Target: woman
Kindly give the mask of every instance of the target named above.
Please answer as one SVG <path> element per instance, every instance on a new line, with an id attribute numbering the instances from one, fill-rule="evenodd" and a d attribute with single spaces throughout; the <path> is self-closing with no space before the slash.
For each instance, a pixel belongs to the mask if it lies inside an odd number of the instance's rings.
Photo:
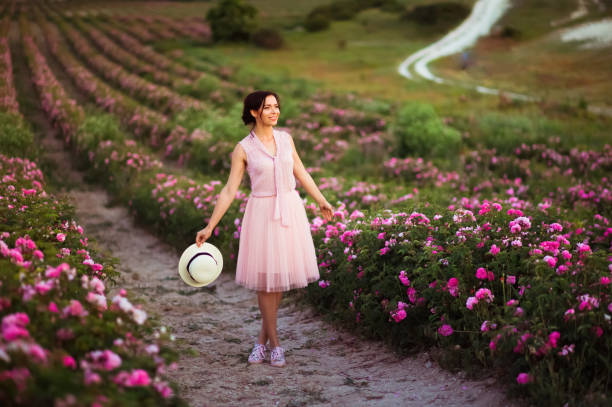
<path id="1" fill-rule="evenodd" d="M 305 169 L 296 150 L 290 134 L 274 129 L 281 111 L 278 94 L 268 91 L 256 91 L 245 97 L 242 118 L 245 125 L 252 124 L 250 133 L 239 142 L 233 150 L 231 168 L 228 181 L 220 193 L 208 225 L 197 233 L 196 240 L 198 247 L 207 240 L 236 195 L 246 167 L 249 174 L 252 190 L 246 205 L 241 228 L 236 270 L 236 282 L 257 292 L 258 303 L 262 318 L 261 331 L 248 359 L 249 363 L 260 363 L 267 359 L 267 353 L 270 349 L 270 365 L 281 367 L 285 365 L 284 350 L 280 345 L 277 333 L 277 312 L 283 291 L 306 286 L 320 277 L 314 246 L 303 202 L 296 188 L 296 178 L 308 193 L 318 204 L 321 213 L 326 220 L 332 220 L 333 208 L 321 193 L 310 175 Z"/>

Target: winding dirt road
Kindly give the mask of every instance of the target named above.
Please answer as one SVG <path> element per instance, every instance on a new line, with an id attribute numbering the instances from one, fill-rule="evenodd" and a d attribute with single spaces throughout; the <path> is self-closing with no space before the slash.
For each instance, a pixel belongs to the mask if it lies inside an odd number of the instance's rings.
<path id="1" fill-rule="evenodd" d="M 472 89 L 480 93 L 492 95 L 503 95 L 508 98 L 526 101 L 536 102 L 542 99 L 536 96 L 517 93 L 479 85 L 473 85 L 442 78 L 432 73 L 427 65 L 440 58 L 458 53 L 474 45 L 479 38 L 489 34 L 494 25 L 502 18 L 511 5 L 510 0 L 478 0 L 474 5 L 470 14 L 459 26 L 437 41 L 409 56 L 398 67 L 398 73 L 408 79 L 415 80 L 417 76 L 433 82 Z M 570 14 L 567 18 L 550 22 L 551 26 L 556 26 L 573 21 L 588 15 L 587 0 L 577 0 L 577 9 Z M 588 105 L 588 111 L 595 114 L 612 117 L 612 107 L 606 106 Z M 592 0 L 593 5 L 601 11 L 605 10 L 605 5 L 599 0 Z"/>
<path id="2" fill-rule="evenodd" d="M 442 84 L 450 84 L 464 87 L 467 85 L 438 77 L 431 72 L 428 66 L 430 62 L 443 57 L 455 54 L 472 46 L 482 36 L 489 34 L 496 22 L 503 16 L 510 6 L 510 0 L 478 0 L 474 5 L 470 14 L 460 25 L 439 40 L 409 56 L 398 66 L 398 72 L 403 76 L 409 79 L 414 79 L 416 75 L 431 81 Z M 467 86 L 481 93 L 498 95 L 501 90 L 482 86 Z M 509 92 L 502 92 L 509 97 L 524 100 L 536 100 L 532 96 Z"/>

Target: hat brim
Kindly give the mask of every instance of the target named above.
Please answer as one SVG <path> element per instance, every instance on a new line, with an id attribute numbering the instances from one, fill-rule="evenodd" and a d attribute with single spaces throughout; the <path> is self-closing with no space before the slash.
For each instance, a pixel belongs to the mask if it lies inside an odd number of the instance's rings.
<path id="1" fill-rule="evenodd" d="M 184 251 L 179 260 L 178 269 L 179 274 L 183 281 L 189 285 L 195 287 L 202 287 L 208 285 L 218 278 L 222 270 L 223 264 L 223 258 L 221 253 L 217 247 L 205 241 L 199 248 L 195 242 Z M 217 269 L 215 273 L 210 273 L 205 281 L 197 281 L 192 278 L 187 270 L 187 265 L 193 256 L 200 252 L 211 254 L 217 263 Z"/>

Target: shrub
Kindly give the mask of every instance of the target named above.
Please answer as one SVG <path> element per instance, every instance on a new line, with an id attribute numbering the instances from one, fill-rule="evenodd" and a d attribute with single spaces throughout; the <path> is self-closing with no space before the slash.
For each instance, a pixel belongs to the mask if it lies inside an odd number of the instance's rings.
<path id="1" fill-rule="evenodd" d="M 435 112 L 434 108 L 430 105 L 417 102 L 410 102 L 402 107 L 398 112 L 395 122 L 392 126 L 394 134 L 397 140 L 398 148 L 397 154 L 401 157 L 405 157 L 406 155 L 433 156 L 439 157 L 452 155 L 458 152 L 460 145 L 461 137 L 458 131 L 443 124 Z"/>
<path id="2" fill-rule="evenodd" d="M 403 19 L 413 21 L 419 24 L 428 25 L 432 25 L 443 24 L 451 26 L 465 19 L 470 13 L 469 8 L 460 4 L 451 2 L 443 2 L 434 4 L 415 6 L 404 14 Z"/>
<path id="3" fill-rule="evenodd" d="M 208 74 L 199 78 L 193 86 L 195 93 L 203 96 L 208 95 L 213 92 L 221 88 L 221 82 L 219 78 L 213 75 L 208 75 Z"/>
<path id="4" fill-rule="evenodd" d="M 173 370 L 180 354 L 170 345 L 174 339 L 156 319 L 149 318 L 141 306 L 133 303 L 123 289 L 111 299 L 109 288 L 117 284 L 119 276 L 114 259 L 98 254 L 74 218 L 75 211 L 67 199 L 49 194 L 45 189 L 43 174 L 33 161 L 0 155 L 0 194 L 13 204 L 0 207 L 0 218 L 4 224 L 0 236 L 0 295 L 2 327 L 0 369 L 4 378 L 0 382 L 0 404 L 7 406 L 43 406 L 75 405 L 76 400 L 83 405 L 133 405 L 136 399 L 138 405 L 185 407 L 187 402 L 176 395 L 178 384 L 165 381 L 169 376 L 166 371 Z M 141 381 L 132 383 L 125 378 L 137 378 Z"/>
<path id="5" fill-rule="evenodd" d="M 481 142 L 487 147 L 494 148 L 501 153 L 512 153 L 514 149 L 524 143 L 528 144 L 539 143 L 544 143 L 551 137 L 562 135 L 564 132 L 562 124 L 556 121 L 543 118 L 532 118 L 522 115 L 507 115 L 494 112 L 484 114 L 478 122 L 475 139 Z"/>
<path id="6" fill-rule="evenodd" d="M 312 32 L 325 30 L 325 29 L 329 28 L 330 24 L 330 19 L 322 14 L 309 14 L 306 18 L 304 22 L 304 28 L 308 31 Z"/>
<path id="7" fill-rule="evenodd" d="M 485 201 L 469 210 L 436 207 L 432 205 L 406 206 L 403 211 L 380 212 L 354 217 L 343 209 L 343 221 L 325 222 L 312 227 L 323 284 L 312 284 L 306 290 L 307 299 L 321 311 L 366 335 L 389 342 L 401 351 L 409 352 L 425 345 L 437 343 L 447 350 L 447 361 L 465 362 L 469 365 L 498 367 L 511 392 L 521 390 L 532 398 L 536 405 L 581 405 L 580 400 L 600 401 L 586 405 L 609 405 L 609 371 L 608 350 L 612 344 L 609 315 L 612 297 L 608 267 L 610 238 L 602 224 L 609 221 L 599 215 L 574 223 L 539 210 L 520 211 L 512 202 L 494 203 Z M 516 383 L 521 372 L 534 378 L 531 384 Z"/>
<path id="8" fill-rule="evenodd" d="M 241 0 L 222 0 L 217 6 L 210 9 L 205 17 L 210 26 L 213 34 L 214 41 L 248 41 L 255 27 L 254 19 L 257 13 L 257 9 L 253 6 L 245 3 Z"/>
<path id="9" fill-rule="evenodd" d="M 10 156 L 32 157 L 34 144 L 33 134 L 20 117 L 6 112 L 0 112 L 0 153 Z"/>
<path id="10" fill-rule="evenodd" d="M 94 115 L 88 115 L 83 123 L 77 132 L 77 136 L 83 144 L 81 147 L 87 150 L 95 150 L 101 141 L 106 140 L 119 141 L 123 141 L 125 136 L 119 126 L 116 117 L 109 114 L 96 114 Z"/>
<path id="11" fill-rule="evenodd" d="M 519 39 L 520 39 L 521 35 L 521 31 L 514 27 L 510 26 L 504 26 L 499 33 L 500 37 L 506 38 Z"/>
<path id="12" fill-rule="evenodd" d="M 262 48 L 271 49 L 277 49 L 281 48 L 284 44 L 284 40 L 279 31 L 274 29 L 268 28 L 261 28 L 254 32 L 251 37 L 253 42 L 258 46 Z"/>

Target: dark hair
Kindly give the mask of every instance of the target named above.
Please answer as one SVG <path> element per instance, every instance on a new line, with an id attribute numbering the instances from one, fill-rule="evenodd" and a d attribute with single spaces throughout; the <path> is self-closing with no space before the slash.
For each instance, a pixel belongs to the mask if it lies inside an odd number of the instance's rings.
<path id="1" fill-rule="evenodd" d="M 270 95 L 274 95 L 280 108 L 280 100 L 278 96 L 275 92 L 269 91 L 255 91 L 246 96 L 244 100 L 244 104 L 242 116 L 242 119 L 245 125 L 252 123 L 256 123 L 256 119 L 251 115 L 250 110 L 254 110 L 258 111 L 265 101 L 266 97 Z"/>

